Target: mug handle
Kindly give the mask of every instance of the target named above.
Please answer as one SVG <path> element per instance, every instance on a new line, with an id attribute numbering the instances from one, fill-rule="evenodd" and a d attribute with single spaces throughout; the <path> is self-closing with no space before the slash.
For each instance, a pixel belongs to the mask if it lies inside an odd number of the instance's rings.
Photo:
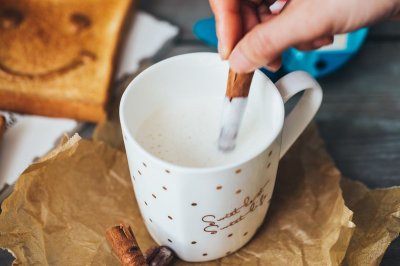
<path id="1" fill-rule="evenodd" d="M 317 81 L 306 72 L 302 71 L 296 71 L 286 75 L 277 81 L 275 84 L 285 104 L 292 97 L 299 92 L 304 90 L 304 93 L 291 112 L 286 116 L 283 127 L 282 138 L 282 142 L 280 156 L 281 159 L 310 122 L 318 110 L 322 101 L 322 90 Z"/>

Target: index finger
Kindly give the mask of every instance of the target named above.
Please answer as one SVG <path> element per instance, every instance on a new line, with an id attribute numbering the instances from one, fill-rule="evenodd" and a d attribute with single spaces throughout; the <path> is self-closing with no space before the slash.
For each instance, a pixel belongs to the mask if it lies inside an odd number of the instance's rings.
<path id="1" fill-rule="evenodd" d="M 227 59 L 237 42 L 239 41 L 243 34 L 241 13 L 240 4 L 240 0 L 210 0 L 210 5 L 213 12 L 215 16 L 216 22 L 216 28 L 218 39 L 218 49 L 220 54 L 223 59 Z"/>

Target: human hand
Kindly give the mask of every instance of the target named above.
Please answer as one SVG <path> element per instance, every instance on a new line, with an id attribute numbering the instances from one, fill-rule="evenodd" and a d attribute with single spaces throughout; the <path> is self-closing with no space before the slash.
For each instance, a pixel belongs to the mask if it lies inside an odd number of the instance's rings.
<path id="1" fill-rule="evenodd" d="M 252 71 L 263 66 L 275 72 L 281 65 L 281 53 L 288 48 L 293 46 L 301 50 L 309 50 L 316 49 L 333 42 L 333 35 L 352 31 L 398 14 L 400 10 L 400 0 L 290 0 L 279 14 L 271 14 L 270 7 L 277 0 L 210 0 L 211 7 L 215 15 L 218 40 L 218 49 L 222 59 L 229 59 L 232 70 L 240 73 Z"/>

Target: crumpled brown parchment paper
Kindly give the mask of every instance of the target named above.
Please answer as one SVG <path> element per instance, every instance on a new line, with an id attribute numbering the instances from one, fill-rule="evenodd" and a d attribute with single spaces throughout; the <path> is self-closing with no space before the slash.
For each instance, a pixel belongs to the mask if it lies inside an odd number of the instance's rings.
<path id="1" fill-rule="evenodd" d="M 145 229 L 134 197 L 125 154 L 100 140 L 111 143 L 114 147 L 123 148 L 117 119 L 99 126 L 94 136 L 96 141 L 81 140 L 76 136 L 38 162 L 31 165 L 20 177 L 11 196 L 3 202 L 0 218 L 0 247 L 10 249 L 22 265 L 118 265 L 118 261 L 105 240 L 105 228 L 123 222 L 132 226 L 140 246 L 144 250 L 155 244 Z M 340 185 L 341 176 L 326 151 L 315 125 L 311 125 L 281 161 L 272 202 L 265 221 L 253 240 L 238 252 L 216 261 L 191 265 L 337 265 L 343 262 L 349 265 L 377 265 L 390 242 L 400 232 L 400 188 L 370 190 L 358 183 L 342 179 L 342 185 L 347 205 L 354 211 L 354 227 L 351 211 L 345 206 Z M 189 265 L 188 263 L 177 260 L 175 265 Z M 110 121 L 116 117 L 115 112 Z"/>
<path id="2" fill-rule="evenodd" d="M 13 192 L 2 204 L 2 212 L 0 216 L 0 247 L 9 248 L 18 259 L 18 264 L 25 265 L 118 265 L 118 260 L 112 253 L 110 248 L 105 239 L 104 235 L 105 229 L 119 222 L 141 224 L 141 220 L 131 188 L 131 183 L 125 154 L 112 148 L 102 142 L 92 142 L 75 137 L 50 154 L 45 159 L 31 165 L 22 175 L 17 182 Z M 149 239 L 146 230 L 136 230 L 137 237 L 141 239 Z"/>
<path id="3" fill-rule="evenodd" d="M 43 160 L 30 166 L 20 178 L 11 196 L 3 203 L 0 218 L 0 246 L 12 250 L 21 265 L 114 265 L 118 263 L 105 240 L 104 233 L 109 226 L 122 222 L 131 224 L 141 247 L 145 249 L 154 244 L 144 227 L 133 195 L 125 154 L 98 141 L 79 140 L 74 138 L 49 155 Z M 370 247 L 363 244 L 363 249 L 358 248 L 359 242 L 350 244 L 347 261 L 352 265 L 363 265 L 353 263 L 365 254 L 376 249 L 377 243 L 373 244 L 370 238 L 377 239 L 386 246 L 399 229 L 398 218 L 389 219 L 399 213 L 398 202 L 394 204 L 394 199 L 399 199 L 399 189 L 390 189 L 379 192 L 362 189 L 352 189 L 352 184 L 346 187 L 352 191 L 350 203 L 360 214 L 360 232 L 351 237 L 355 227 L 350 221 L 352 213 L 345 207 L 339 185 L 340 175 L 326 152 L 314 125 L 307 130 L 281 162 L 279 173 L 272 203 L 265 222 L 261 229 L 251 242 L 238 252 L 220 260 L 202 264 L 206 265 L 255 265 L 259 264 L 278 265 L 338 265 L 343 259 L 349 244 L 354 241 L 367 241 L 371 243 Z M 375 204 L 373 209 L 370 204 L 362 206 L 362 202 L 376 200 L 376 193 L 381 200 Z M 362 223 L 362 217 L 369 217 L 369 223 Z M 381 195 L 388 191 L 392 194 L 386 198 Z M 177 261 L 176 265 L 185 265 L 185 262 Z M 368 236 L 363 235 L 364 230 L 368 230 Z M 386 225 L 381 225 L 383 220 L 387 221 Z M 376 216 L 382 212 L 381 218 Z"/>
<path id="4" fill-rule="evenodd" d="M 400 228 L 400 187 L 370 190 L 366 186 L 359 182 L 343 178 L 341 184 L 345 201 L 347 206 L 354 211 L 353 221 L 357 226 L 352 238 L 348 249 L 346 253 L 344 264 L 349 265 L 379 265 L 385 251 L 393 239 L 399 236 Z"/>

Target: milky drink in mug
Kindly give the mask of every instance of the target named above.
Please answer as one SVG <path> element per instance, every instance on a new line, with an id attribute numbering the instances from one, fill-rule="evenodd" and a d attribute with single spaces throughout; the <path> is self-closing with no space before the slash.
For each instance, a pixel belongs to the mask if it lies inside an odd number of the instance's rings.
<path id="1" fill-rule="evenodd" d="M 155 156 L 166 161 L 177 165 L 189 167 L 209 167 L 238 162 L 244 157 L 248 157 L 254 154 L 264 140 L 270 133 L 267 126 L 271 123 L 264 123 L 264 121 L 273 119 L 273 112 L 260 113 L 253 109 L 249 109 L 243 122 L 240 133 L 238 137 L 238 144 L 235 150 L 226 154 L 218 150 L 217 140 L 221 125 L 220 120 L 222 104 L 220 98 L 210 99 L 200 99 L 196 97 L 183 100 L 177 99 L 173 102 L 165 104 L 159 107 L 145 119 L 138 129 L 137 140 L 143 148 Z"/>
<path id="2" fill-rule="evenodd" d="M 147 69 L 133 80 L 122 97 L 120 109 L 120 118 L 132 181 L 137 201 L 147 228 L 154 240 L 161 245 L 166 245 L 173 249 L 180 258 L 189 261 L 204 261 L 220 258 L 237 250 L 249 241 L 263 221 L 272 195 L 279 160 L 313 117 L 319 106 L 322 98 L 321 90 L 317 82 L 304 72 L 294 72 L 284 77 L 274 85 L 261 71 L 256 71 L 252 83 L 247 106 L 239 133 L 235 150 L 229 153 L 222 153 L 218 150 L 217 141 L 220 130 L 220 121 L 229 65 L 220 60 L 217 54 L 209 53 L 197 53 L 174 57 L 163 61 Z M 305 89 L 303 96 L 291 113 L 285 118 L 283 105 L 291 96 Z"/>

